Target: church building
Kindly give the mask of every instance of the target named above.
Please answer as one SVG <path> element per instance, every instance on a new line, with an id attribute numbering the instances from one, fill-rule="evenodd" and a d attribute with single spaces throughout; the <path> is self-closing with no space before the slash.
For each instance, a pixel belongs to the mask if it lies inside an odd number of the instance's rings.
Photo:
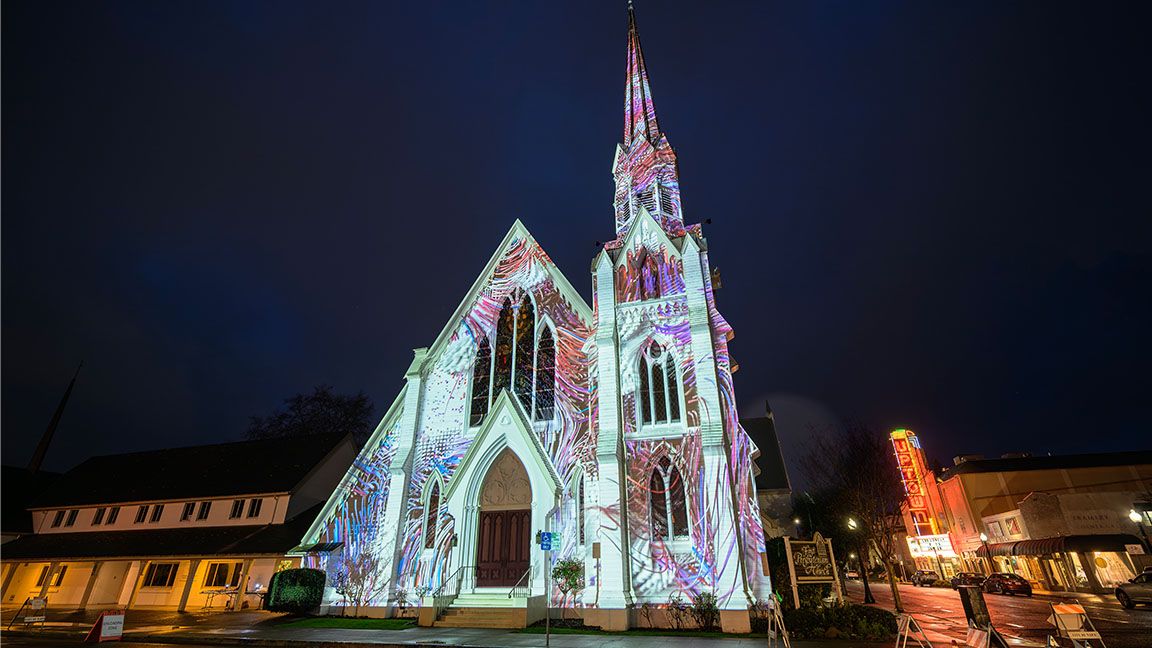
<path id="1" fill-rule="evenodd" d="M 543 618 L 546 604 L 609 630 L 638 626 L 639 609 L 710 592 L 716 596 L 725 631 L 749 631 L 749 607 L 771 595 L 754 474 L 759 451 L 738 419 L 729 347 L 734 331 L 717 309 L 708 246 L 700 224 L 685 224 L 675 152 L 659 126 L 633 12 L 629 6 L 623 136 L 613 158 L 615 235 L 591 261 L 592 303 L 588 304 L 518 219 L 431 345 L 415 349 L 405 385 L 298 547 L 307 564 L 328 572 L 330 586 L 339 572 L 354 569 L 367 596 L 360 613 L 391 614 L 404 602 L 420 609 L 422 623 L 442 625 L 524 625 Z M 564 559 L 581 562 L 586 586 L 577 592 L 561 592 L 550 579 L 551 566 Z M 330 587 L 326 604 L 345 605 L 348 599 Z M 554 533 L 550 552 L 540 549 L 539 532 Z"/>

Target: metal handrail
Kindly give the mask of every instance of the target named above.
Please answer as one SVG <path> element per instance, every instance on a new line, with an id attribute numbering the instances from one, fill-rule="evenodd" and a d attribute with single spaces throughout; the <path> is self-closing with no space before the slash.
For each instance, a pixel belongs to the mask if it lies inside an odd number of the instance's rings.
<path id="1" fill-rule="evenodd" d="M 530 578 L 534 570 L 535 565 L 530 565 L 528 568 L 518 581 L 508 593 L 508 598 L 528 597 L 531 591 L 531 583 L 524 584 L 525 580 Z"/>
<path id="2" fill-rule="evenodd" d="M 440 587 L 433 591 L 432 594 L 434 613 L 434 619 L 439 620 L 445 611 L 455 600 L 459 595 L 462 583 L 466 572 L 475 566 L 460 566 L 450 575 L 446 579 L 442 580 Z"/>

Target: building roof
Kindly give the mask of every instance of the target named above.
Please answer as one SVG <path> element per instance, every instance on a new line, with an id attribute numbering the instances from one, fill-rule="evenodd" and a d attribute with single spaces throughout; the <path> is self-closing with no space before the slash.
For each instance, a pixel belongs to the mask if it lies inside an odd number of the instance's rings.
<path id="1" fill-rule="evenodd" d="M 176 557 L 262 555 L 283 555 L 295 547 L 323 505 L 316 505 L 282 524 L 230 526 L 194 526 L 164 529 L 57 533 L 25 535 L 3 545 L 4 560 L 23 560 Z"/>
<path id="2" fill-rule="evenodd" d="M 101 456 L 90 458 L 63 475 L 30 501 L 29 508 L 94 505 L 144 501 L 190 499 L 268 493 L 291 492 L 340 442 L 351 442 L 348 435 L 333 433 L 299 437 L 268 439 Z"/>
<path id="3" fill-rule="evenodd" d="M 790 490 L 791 488 L 774 423 L 774 418 L 770 415 L 763 417 L 741 419 L 740 423 L 759 449 L 760 456 L 754 461 L 761 471 L 755 478 L 757 489 L 762 490 Z"/>
<path id="4" fill-rule="evenodd" d="M 1079 454 L 1065 455 L 966 460 L 957 465 L 949 467 L 942 474 L 943 478 L 960 474 L 1015 471 L 1049 470 L 1137 465 L 1152 465 L 1152 451 L 1129 451 L 1125 452 Z"/>
<path id="5" fill-rule="evenodd" d="M 0 472 L 0 530 L 4 535 L 30 533 L 33 529 L 31 513 L 27 509 L 29 502 L 61 475 L 57 473 L 40 470 L 34 473 L 22 466 L 1 466 Z"/>

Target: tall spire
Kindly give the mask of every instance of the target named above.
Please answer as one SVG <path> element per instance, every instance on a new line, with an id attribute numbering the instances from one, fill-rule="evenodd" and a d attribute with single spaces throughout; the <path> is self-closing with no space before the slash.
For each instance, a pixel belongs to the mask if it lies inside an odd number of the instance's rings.
<path id="1" fill-rule="evenodd" d="M 628 1 L 628 18 L 629 22 L 628 35 L 627 70 L 625 101 L 625 113 L 624 144 L 626 148 L 638 137 L 643 137 L 654 144 L 659 138 L 659 131 L 647 73 L 635 19 L 635 13 L 631 0 Z"/>

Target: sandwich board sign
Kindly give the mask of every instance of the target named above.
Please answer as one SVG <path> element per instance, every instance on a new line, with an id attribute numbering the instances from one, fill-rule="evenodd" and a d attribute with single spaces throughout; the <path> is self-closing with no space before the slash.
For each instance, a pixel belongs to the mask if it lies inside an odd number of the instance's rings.
<path id="1" fill-rule="evenodd" d="M 121 641 L 123 636 L 124 618 L 125 614 L 124 610 L 107 610 L 102 612 L 85 639 L 85 643 L 96 643 L 108 641 Z"/>
<path id="2" fill-rule="evenodd" d="M 1074 603 L 1066 603 L 1062 604 L 1050 603 L 1052 613 L 1047 621 L 1056 627 L 1058 636 L 1072 640 L 1074 646 L 1078 647 L 1091 645 L 1083 642 L 1091 640 L 1101 641 L 1102 637 L 1088 617 L 1082 605 Z"/>

